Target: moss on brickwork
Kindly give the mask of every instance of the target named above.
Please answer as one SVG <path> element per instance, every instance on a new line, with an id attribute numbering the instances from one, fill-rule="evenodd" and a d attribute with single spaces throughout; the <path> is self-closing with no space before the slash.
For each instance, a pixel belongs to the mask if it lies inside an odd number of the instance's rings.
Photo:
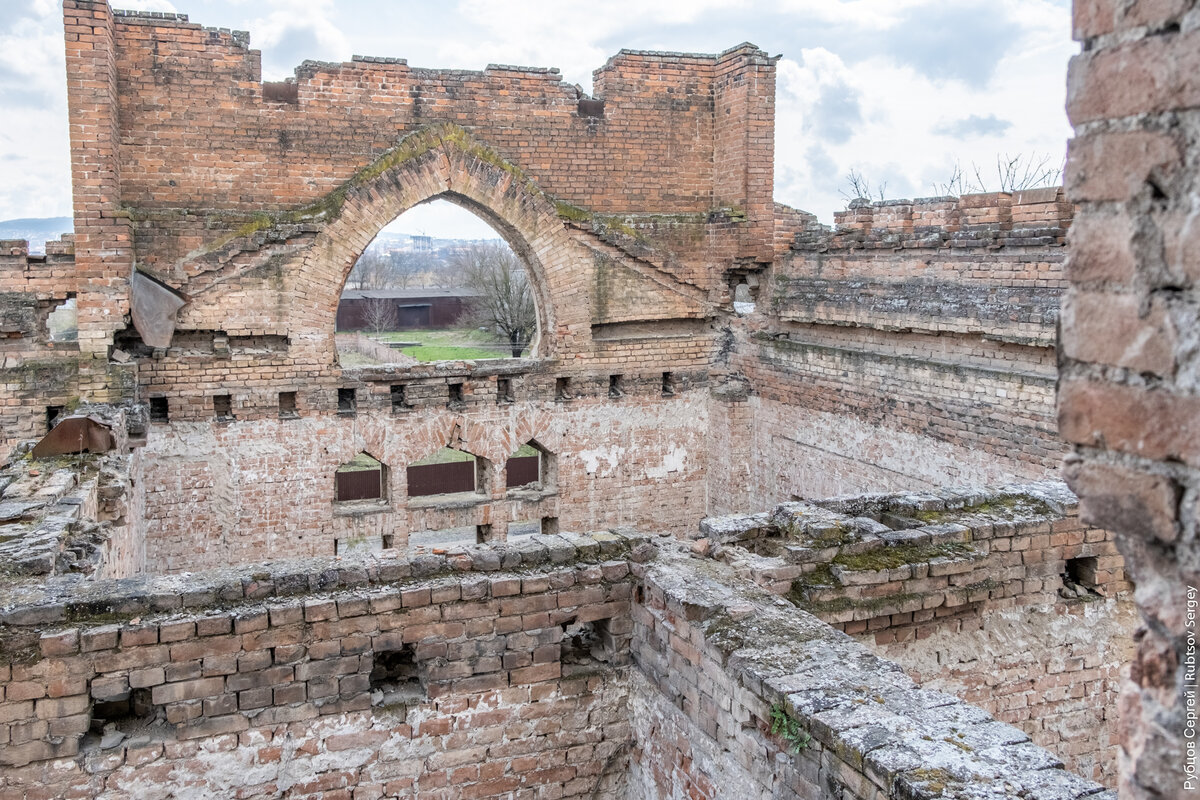
<path id="1" fill-rule="evenodd" d="M 1058 515 L 1043 501 L 1023 495 L 992 498 L 982 503 L 958 509 L 936 511 L 917 511 L 907 515 L 928 525 L 957 521 L 965 515 L 979 515 L 1008 520 L 1017 518 L 1040 517 L 1058 518 Z"/>
<path id="2" fill-rule="evenodd" d="M 907 565 L 923 563 L 939 558 L 958 559 L 968 557 L 977 553 L 969 544 L 958 542 L 951 542 L 935 545 L 903 545 L 888 547 L 883 547 L 863 553 L 849 554 L 842 553 L 835 557 L 832 563 L 852 571 L 875 571 L 898 568 Z"/>

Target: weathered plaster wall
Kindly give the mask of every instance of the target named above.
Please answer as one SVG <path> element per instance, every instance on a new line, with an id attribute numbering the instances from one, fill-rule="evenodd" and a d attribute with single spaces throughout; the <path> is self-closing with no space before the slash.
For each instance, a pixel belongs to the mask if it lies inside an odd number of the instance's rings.
<path id="1" fill-rule="evenodd" d="M 678 394 L 663 398 L 658 374 L 641 384 L 628 374 L 625 397 L 609 399 L 607 382 L 574 386 L 571 401 L 535 400 L 533 387 L 518 385 L 519 401 L 496 404 L 494 377 L 469 382 L 471 401 L 449 410 L 445 401 L 423 405 L 412 383 L 407 394 L 417 406 L 394 413 L 389 393 L 363 396 L 356 416 L 306 412 L 298 418 L 152 425 L 145 450 L 147 549 L 152 571 L 175 572 L 299 555 L 332 557 L 351 546 L 379 549 L 386 535 L 392 547 L 403 550 L 413 532 L 490 524 L 489 538 L 503 541 L 509 522 L 551 520 L 562 530 L 587 531 L 622 525 L 683 535 L 694 529 L 705 509 L 708 419 L 707 388 L 690 388 L 681 380 Z M 448 445 L 488 460 L 487 490 L 474 497 L 408 498 L 406 466 Z M 382 508 L 347 516 L 334 503 L 334 471 L 364 450 L 388 466 L 387 504 Z M 556 477 L 536 492 L 506 490 L 505 461 L 530 439 L 546 449 L 556 461 Z"/>

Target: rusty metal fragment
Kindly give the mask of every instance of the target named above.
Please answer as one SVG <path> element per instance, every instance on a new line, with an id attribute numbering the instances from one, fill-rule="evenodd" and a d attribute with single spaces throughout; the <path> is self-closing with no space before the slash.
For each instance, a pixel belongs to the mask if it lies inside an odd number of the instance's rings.
<path id="1" fill-rule="evenodd" d="M 169 347 L 175 327 L 177 311 L 188 302 L 188 298 L 176 290 L 140 271 L 135 270 L 131 282 L 131 311 L 133 324 L 144 342 L 151 347 L 160 348 Z"/>
<path id="2" fill-rule="evenodd" d="M 32 453 L 34 458 L 39 458 L 84 452 L 95 453 L 103 453 L 114 449 L 116 442 L 111 428 L 99 419 L 89 416 L 77 415 L 64 418 L 36 445 Z"/>

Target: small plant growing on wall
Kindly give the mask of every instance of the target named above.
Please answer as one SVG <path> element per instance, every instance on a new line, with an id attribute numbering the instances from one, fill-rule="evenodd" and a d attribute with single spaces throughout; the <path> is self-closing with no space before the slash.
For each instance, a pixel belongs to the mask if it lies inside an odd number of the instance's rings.
<path id="1" fill-rule="evenodd" d="M 790 752 L 794 755 L 809 747 L 813 738 L 803 727 L 800 722 L 791 716 L 782 704 L 777 704 L 772 706 L 770 713 L 770 734 L 779 736 L 787 745 Z"/>

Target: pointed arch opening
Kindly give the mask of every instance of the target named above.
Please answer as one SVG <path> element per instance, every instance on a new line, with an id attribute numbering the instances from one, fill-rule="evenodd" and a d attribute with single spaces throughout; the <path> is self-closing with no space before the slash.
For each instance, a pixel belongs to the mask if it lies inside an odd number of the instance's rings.
<path id="1" fill-rule="evenodd" d="M 343 367 L 529 357 L 536 350 L 540 315 L 528 264 L 498 231 L 462 198 L 440 195 L 406 210 L 381 229 L 351 267 L 343 287 L 336 315 L 338 358 Z"/>
<path id="2" fill-rule="evenodd" d="M 524 264 L 536 311 L 537 332 L 527 347 L 531 358 L 548 360 L 590 333 L 588 305 L 578 302 L 574 265 L 583 254 L 561 213 L 561 205 L 543 192 L 522 168 L 454 123 L 438 123 L 409 133 L 319 204 L 325 219 L 290 281 L 294 289 L 291 311 L 297 320 L 327 333 L 297 342 L 301 348 L 313 348 L 318 361 L 338 366 L 335 336 L 339 298 L 354 265 L 380 231 L 407 211 L 440 199 L 465 209 L 489 225 Z"/>

